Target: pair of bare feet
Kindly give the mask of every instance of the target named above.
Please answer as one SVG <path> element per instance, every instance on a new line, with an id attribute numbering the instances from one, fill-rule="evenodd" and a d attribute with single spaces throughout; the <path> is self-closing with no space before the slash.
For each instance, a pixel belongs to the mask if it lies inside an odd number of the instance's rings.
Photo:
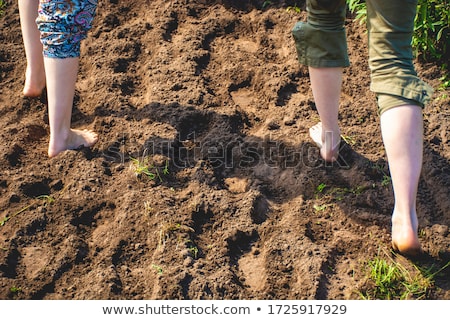
<path id="1" fill-rule="evenodd" d="M 418 237 L 418 224 L 416 212 L 408 212 L 404 213 L 395 207 L 392 217 L 392 248 L 396 251 L 407 256 L 416 256 L 422 253 L 422 249 Z M 340 140 L 340 133 L 339 129 L 324 132 L 321 121 L 309 129 L 309 133 L 311 138 L 320 150 L 320 154 L 323 159 L 328 162 L 333 162 L 337 160 L 339 155 Z"/>
<path id="2" fill-rule="evenodd" d="M 92 147 L 98 140 L 98 135 L 93 131 L 85 129 L 83 130 L 78 130 L 69 128 L 63 132 L 59 132 L 58 134 L 51 132 L 48 150 L 48 157 L 54 157 L 66 150 L 72 150 L 77 149 L 83 146 L 86 147 Z M 33 98 L 41 96 L 46 84 L 45 76 L 45 72 L 44 70 L 34 73 L 27 67 L 25 84 L 23 90 L 23 96 Z"/>

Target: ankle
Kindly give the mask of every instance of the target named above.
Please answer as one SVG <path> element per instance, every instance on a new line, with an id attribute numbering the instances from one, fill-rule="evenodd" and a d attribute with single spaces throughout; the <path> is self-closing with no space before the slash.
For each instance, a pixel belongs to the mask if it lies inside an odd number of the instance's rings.
<path id="1" fill-rule="evenodd" d="M 30 97 L 35 97 L 41 95 L 46 83 L 45 75 L 45 71 L 44 67 L 35 67 L 31 68 L 28 64 L 26 71 L 25 78 L 25 84 L 23 90 L 23 95 Z"/>
<path id="2" fill-rule="evenodd" d="M 56 129 L 51 130 L 50 137 L 50 143 L 57 144 L 63 144 L 67 143 L 70 139 L 71 135 L 71 129 L 59 128 L 61 129 L 54 130 Z"/>
<path id="3" fill-rule="evenodd" d="M 331 128 L 332 129 L 324 127 L 322 131 L 322 140 L 324 145 L 327 152 L 335 152 L 337 148 L 338 149 L 340 142 L 340 129 L 337 125 L 337 127 Z"/>
<path id="4" fill-rule="evenodd" d="M 416 210 L 414 206 L 409 206 L 401 207 L 397 205 L 395 205 L 393 211 L 391 221 L 392 219 L 392 222 L 404 224 L 405 223 L 410 224 L 413 226 L 417 226 L 417 217 Z"/>

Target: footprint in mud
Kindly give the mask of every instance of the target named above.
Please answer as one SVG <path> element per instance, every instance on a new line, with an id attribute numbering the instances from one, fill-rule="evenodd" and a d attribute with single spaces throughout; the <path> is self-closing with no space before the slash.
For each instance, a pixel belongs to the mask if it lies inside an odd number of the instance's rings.
<path id="1" fill-rule="evenodd" d="M 21 156 L 25 154 L 25 150 L 19 145 L 18 144 L 14 144 L 11 148 L 12 149 L 8 151 L 5 156 L 10 166 L 14 167 L 21 164 Z"/>
<path id="2" fill-rule="evenodd" d="M 253 105 L 257 100 L 253 91 L 249 88 L 252 83 L 252 75 L 247 75 L 246 77 L 242 78 L 238 81 L 229 85 L 228 90 L 234 103 L 241 107 L 247 107 Z"/>
<path id="3" fill-rule="evenodd" d="M 114 207 L 113 203 L 108 205 L 106 202 L 101 202 L 93 206 L 89 206 L 85 209 L 78 213 L 78 211 L 71 220 L 70 223 L 75 226 L 79 227 L 80 226 L 93 226 L 97 220 L 98 217 L 101 211 L 105 209 L 105 207 Z"/>
<path id="4" fill-rule="evenodd" d="M 248 191 L 249 189 L 249 181 L 247 178 L 233 177 L 223 179 L 228 190 L 233 193 L 244 193 Z"/>
<path id="5" fill-rule="evenodd" d="M 198 111 L 195 111 L 184 116 L 180 119 L 177 128 L 179 133 L 179 137 L 181 141 L 189 140 L 193 140 L 204 132 L 208 130 L 211 119 L 211 115 L 209 114 Z"/>
<path id="6" fill-rule="evenodd" d="M 49 182 L 46 178 L 41 181 L 31 182 L 25 182 L 21 184 L 20 189 L 23 193 L 25 195 L 31 198 L 35 198 L 44 195 L 49 195 L 51 191 L 49 184 Z"/>
<path id="7" fill-rule="evenodd" d="M 42 272 L 42 271 L 46 266 L 50 260 L 50 252 L 52 251 L 47 248 L 41 247 L 26 247 L 22 249 L 22 258 L 21 262 L 25 267 L 25 276 L 31 280 L 37 278 Z"/>
<path id="8" fill-rule="evenodd" d="M 245 210 L 249 210 L 249 214 L 252 222 L 258 225 L 262 223 L 267 220 L 270 210 L 270 204 L 266 197 L 258 191 L 254 190 L 250 190 L 245 196 L 245 198 L 242 202 L 242 208 Z"/>
<path id="9" fill-rule="evenodd" d="M 258 237 L 256 230 L 249 232 L 245 232 L 240 230 L 236 230 L 233 235 L 229 236 L 227 239 L 227 246 L 231 262 L 234 263 L 238 262 L 239 260 L 245 253 L 250 251 L 253 243 L 257 241 Z"/>
<path id="10" fill-rule="evenodd" d="M 26 146 L 32 143 L 38 141 L 47 135 L 47 131 L 43 126 L 31 124 L 19 129 L 15 128 L 10 131 L 16 137 L 16 141 L 23 142 L 24 146 Z M 14 167 L 21 164 L 21 156 L 27 153 L 20 143 L 15 142 L 5 153 L 5 157 L 8 162 L 10 166 Z"/>
<path id="11" fill-rule="evenodd" d="M 52 247 L 50 252 L 50 248 L 46 251 L 47 259 L 41 270 L 40 274 L 50 273 L 52 276 L 42 277 L 48 281 L 46 282 L 40 283 L 36 291 L 31 295 L 31 299 L 35 299 L 40 300 L 50 293 L 55 291 L 55 287 L 59 281 L 64 282 L 67 273 L 78 264 L 82 262 L 89 252 L 88 246 L 84 240 L 76 236 L 72 235 L 61 241 L 57 248 Z M 28 265 L 27 267 L 30 276 L 39 271 L 33 266 Z M 25 262 L 33 262 L 34 260 L 27 258 Z M 32 252 L 32 257 L 39 253 L 37 252 Z M 74 279 L 70 279 L 71 284 Z M 25 253 L 30 254 L 29 250 Z"/>
<path id="12" fill-rule="evenodd" d="M 177 30 L 179 25 L 179 21 L 178 16 L 176 12 L 171 12 L 169 17 L 162 27 L 163 31 L 163 32 L 162 36 L 165 41 L 171 41 L 173 33 Z"/>
<path id="13" fill-rule="evenodd" d="M 296 84 L 292 83 L 288 83 L 284 85 L 278 90 L 278 97 L 276 102 L 276 106 L 280 106 L 281 107 L 286 105 L 290 99 L 292 95 L 296 93 L 298 91 L 297 86 Z"/>
<path id="14" fill-rule="evenodd" d="M 17 267 L 19 263 L 20 257 L 20 253 L 17 249 L 17 248 L 14 247 L 10 249 L 5 257 L 4 261 L 0 262 L 0 272 L 2 276 L 7 278 L 14 279 L 17 277 Z"/>
<path id="15" fill-rule="evenodd" d="M 230 93 L 233 100 L 235 104 L 241 107 L 247 107 L 252 105 L 257 101 L 254 95 L 254 92 L 249 89 L 245 88 L 241 88 L 241 89 L 234 91 Z"/>
<path id="16" fill-rule="evenodd" d="M 262 290 L 266 284 L 267 277 L 266 270 L 266 256 L 265 252 L 261 252 L 258 248 L 253 248 L 250 252 L 244 255 L 240 258 L 238 263 L 240 271 L 244 274 L 245 284 L 249 286 L 251 290 L 257 292 Z"/>
<path id="17" fill-rule="evenodd" d="M 47 130 L 43 127 L 44 126 L 31 124 L 27 126 L 25 131 L 26 135 L 24 139 L 26 143 L 34 142 L 38 141 L 44 137 L 47 136 Z"/>
<path id="18" fill-rule="evenodd" d="M 192 59 L 194 60 L 196 64 L 195 71 L 195 75 L 198 76 L 202 73 L 202 71 L 206 69 L 210 61 L 211 57 L 210 53 L 208 51 L 205 51 L 201 52 L 196 56 Z"/>

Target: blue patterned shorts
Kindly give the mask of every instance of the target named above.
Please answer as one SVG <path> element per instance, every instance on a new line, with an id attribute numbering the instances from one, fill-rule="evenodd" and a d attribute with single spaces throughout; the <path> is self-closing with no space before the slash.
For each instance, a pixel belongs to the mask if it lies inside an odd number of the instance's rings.
<path id="1" fill-rule="evenodd" d="M 91 29 L 97 6 L 98 0 L 40 0 L 38 17 L 36 20 L 41 36 L 41 40 L 44 50 L 44 56 L 51 58 L 62 58 L 79 57 L 81 40 L 85 39 L 88 31 Z"/>

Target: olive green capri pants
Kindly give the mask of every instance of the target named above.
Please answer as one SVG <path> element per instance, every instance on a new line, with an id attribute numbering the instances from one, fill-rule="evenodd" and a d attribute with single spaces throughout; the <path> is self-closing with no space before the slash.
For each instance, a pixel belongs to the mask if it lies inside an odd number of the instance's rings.
<path id="1" fill-rule="evenodd" d="M 380 114 L 389 109 L 400 105 L 411 104 L 423 107 L 430 99 L 433 93 L 433 89 L 418 77 L 413 64 L 413 55 L 411 43 L 417 6 L 417 0 L 366 0 L 369 55 L 369 66 L 371 73 L 371 82 L 370 89 L 377 95 L 378 109 Z M 348 67 L 350 64 L 347 50 L 346 33 L 344 25 L 346 16 L 346 0 L 307 0 L 307 22 L 297 22 L 292 31 L 296 46 L 299 62 L 305 65 L 318 68 L 337 67 Z"/>

